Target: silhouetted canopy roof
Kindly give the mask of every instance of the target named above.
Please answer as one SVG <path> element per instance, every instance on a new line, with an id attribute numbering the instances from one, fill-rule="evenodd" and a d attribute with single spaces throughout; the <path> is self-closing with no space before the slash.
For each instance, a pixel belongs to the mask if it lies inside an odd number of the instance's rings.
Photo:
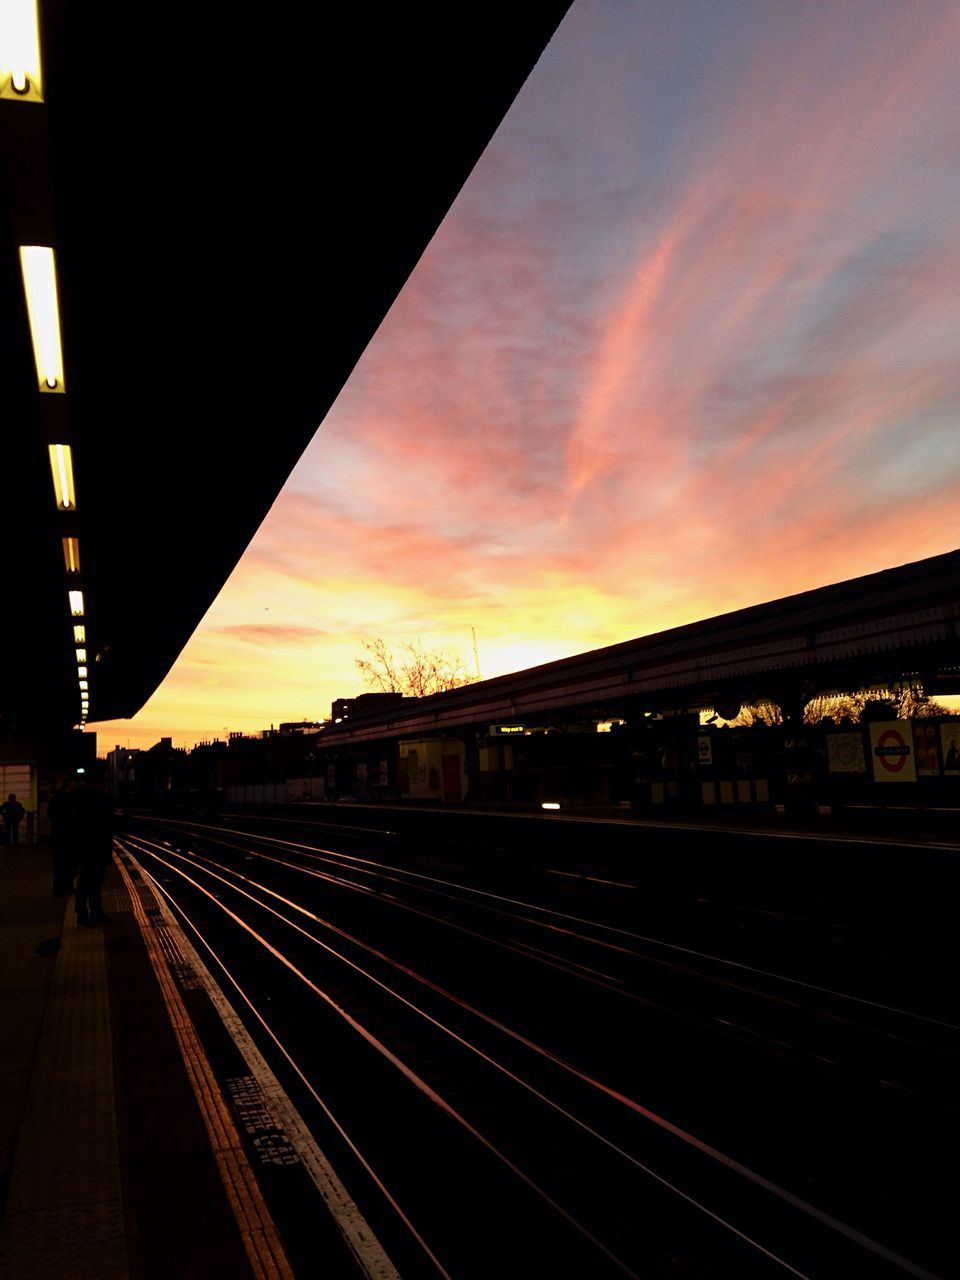
<path id="1" fill-rule="evenodd" d="M 4 432 L 0 506 L 5 578 L 0 712 L 21 725 L 71 724 L 80 711 L 60 535 L 78 535 L 91 664 L 91 720 L 133 715 L 160 682 L 238 560 L 569 5 L 552 2 L 337 6 L 282 2 L 254 9 L 180 2 L 121 6 L 49 0 L 43 6 L 44 104 L 0 100 L 0 330 Z M 23 243 L 56 247 L 66 395 L 39 395 L 17 257 Z M 54 513 L 46 444 L 66 441 L 72 445 L 78 502 L 75 516 Z"/>
<path id="2" fill-rule="evenodd" d="M 854 689 L 917 674 L 933 691 L 960 692 L 960 550 L 692 623 L 422 699 L 397 713 L 351 719 L 350 724 L 325 730 L 324 741 L 408 735 L 465 724 L 537 715 L 572 708 L 616 710 L 629 703 L 653 709 L 714 706 L 717 701 L 806 696 L 833 689 Z"/>

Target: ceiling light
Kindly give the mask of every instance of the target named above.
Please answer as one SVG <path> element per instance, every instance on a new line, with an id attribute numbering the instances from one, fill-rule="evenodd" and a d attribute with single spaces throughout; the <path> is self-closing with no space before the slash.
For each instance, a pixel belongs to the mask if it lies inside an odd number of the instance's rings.
<path id="1" fill-rule="evenodd" d="M 58 510 L 70 511 L 76 509 L 76 501 L 73 474 L 71 446 L 64 444 L 50 444 L 48 448 Z"/>
<path id="2" fill-rule="evenodd" d="M 20 253 L 39 388 L 43 392 L 64 392 L 64 383 L 54 250 L 45 246 L 21 246 Z"/>
<path id="3" fill-rule="evenodd" d="M 87 665 L 78 665 L 78 676 L 82 678 L 86 678 L 88 674 Z"/>
<path id="4" fill-rule="evenodd" d="M 89 682 L 85 679 L 80 679 L 78 682 L 81 691 L 86 691 L 89 687 Z"/>
<path id="5" fill-rule="evenodd" d="M 85 613 L 83 594 L 81 590 L 72 590 L 68 592 L 71 614 L 76 617 L 82 617 Z"/>
<path id="6" fill-rule="evenodd" d="M 77 537 L 64 537 L 62 542 L 65 566 L 67 573 L 80 573 L 79 547 Z"/>
<path id="7" fill-rule="evenodd" d="M 78 663 L 87 663 L 87 650 L 79 647 L 75 650 Z"/>
<path id="8" fill-rule="evenodd" d="M 85 626 L 81 624 L 79 625 L 75 625 L 73 629 L 74 637 L 75 644 L 86 644 Z"/>
<path id="9" fill-rule="evenodd" d="M 39 39 L 36 0 L 4 0 L 0 7 L 0 98 L 8 98 L 37 102 L 43 102 Z"/>

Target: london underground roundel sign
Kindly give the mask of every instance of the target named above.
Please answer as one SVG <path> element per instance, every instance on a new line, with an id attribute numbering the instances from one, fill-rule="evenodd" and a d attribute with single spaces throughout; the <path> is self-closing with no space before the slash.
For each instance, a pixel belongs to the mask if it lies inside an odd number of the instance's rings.
<path id="1" fill-rule="evenodd" d="M 916 764 L 914 756 L 910 722 L 898 722 L 872 723 L 870 729 L 875 780 L 880 781 L 916 781 Z"/>
<path id="2" fill-rule="evenodd" d="M 898 773 L 902 771 L 910 754 L 910 748 L 905 741 L 903 735 L 899 729 L 887 729 L 880 734 L 875 752 L 883 768 L 893 773 Z"/>

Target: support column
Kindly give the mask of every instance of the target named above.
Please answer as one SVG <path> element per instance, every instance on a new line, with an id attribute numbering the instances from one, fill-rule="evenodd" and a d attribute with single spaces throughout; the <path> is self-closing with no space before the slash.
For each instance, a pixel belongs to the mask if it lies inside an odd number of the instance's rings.
<path id="1" fill-rule="evenodd" d="M 809 742 L 808 727 L 804 725 L 803 715 L 809 694 L 804 690 L 794 689 L 781 691 L 778 701 L 783 717 L 784 763 L 784 814 L 795 819 L 814 818 L 818 813 L 812 755 Z"/>

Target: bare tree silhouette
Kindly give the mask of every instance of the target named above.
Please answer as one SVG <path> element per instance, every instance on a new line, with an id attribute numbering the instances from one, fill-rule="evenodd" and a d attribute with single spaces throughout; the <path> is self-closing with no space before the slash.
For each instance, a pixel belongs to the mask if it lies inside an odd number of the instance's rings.
<path id="1" fill-rule="evenodd" d="M 410 696 L 421 697 L 474 683 L 477 677 L 467 671 L 459 655 L 451 656 L 439 651 L 427 651 L 420 642 L 405 642 L 399 645 L 401 655 L 399 659 L 388 650 L 386 643 L 381 637 L 371 642 L 362 642 L 367 655 L 354 660 L 364 682 L 374 690 L 385 692 L 398 692 Z"/>

